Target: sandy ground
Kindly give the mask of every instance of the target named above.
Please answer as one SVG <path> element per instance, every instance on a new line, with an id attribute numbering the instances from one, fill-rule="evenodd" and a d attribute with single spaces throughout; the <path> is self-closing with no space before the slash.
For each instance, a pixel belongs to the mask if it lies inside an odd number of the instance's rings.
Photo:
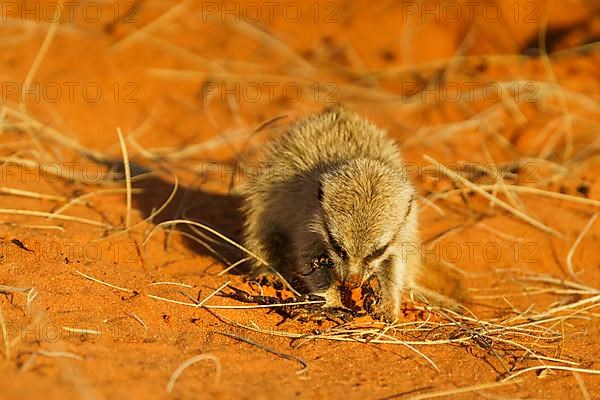
<path id="1" fill-rule="evenodd" d="M 235 398 L 244 399 L 319 398 L 600 399 L 600 326 L 598 322 L 600 279 L 600 223 L 595 218 L 600 208 L 600 82 L 598 78 L 600 25 L 599 7 L 594 1 L 393 2 L 172 2 L 159 0 L 128 2 L 2 2 L 0 37 L 1 90 L 0 303 L 0 399 L 76 398 Z M 203 305 L 232 307 L 208 309 L 194 306 L 226 283 L 251 291 L 241 274 L 218 274 L 244 255 L 204 229 L 166 223 L 174 219 L 194 220 L 238 241 L 242 222 L 234 189 L 251 175 L 260 145 L 300 116 L 322 109 L 337 100 L 386 128 L 402 145 L 410 175 L 420 194 L 422 237 L 441 273 L 460 276 L 468 310 L 461 316 L 407 301 L 402 319 L 394 327 L 384 327 L 363 316 L 349 326 L 287 320 L 275 312 L 214 295 Z M 132 207 L 128 208 L 125 182 L 110 177 L 107 164 L 122 157 L 116 128 L 123 132 L 130 159 L 152 173 L 133 180 Z M 479 193 L 447 192 L 467 186 L 451 180 L 433 160 L 444 163 L 503 202 L 499 205 Z M 167 382 L 182 362 L 204 355 L 180 374 L 170 389 Z M 192 238 L 211 244 L 212 251 Z"/>

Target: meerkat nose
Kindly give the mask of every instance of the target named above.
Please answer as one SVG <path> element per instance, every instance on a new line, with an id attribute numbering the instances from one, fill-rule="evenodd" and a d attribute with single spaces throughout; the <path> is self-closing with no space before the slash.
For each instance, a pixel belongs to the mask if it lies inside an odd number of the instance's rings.
<path id="1" fill-rule="evenodd" d="M 363 278 L 362 280 L 362 275 L 358 274 L 354 274 L 346 277 L 344 281 L 344 285 L 349 288 L 357 288 L 361 286 L 362 284 Z"/>

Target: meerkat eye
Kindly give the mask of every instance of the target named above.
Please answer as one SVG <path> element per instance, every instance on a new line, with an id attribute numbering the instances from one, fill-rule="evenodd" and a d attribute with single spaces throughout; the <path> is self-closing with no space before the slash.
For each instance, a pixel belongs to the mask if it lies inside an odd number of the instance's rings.
<path id="1" fill-rule="evenodd" d="M 328 228 L 326 224 L 325 226 L 325 231 L 326 231 L 329 243 L 333 249 L 342 259 L 346 260 L 348 259 L 348 255 L 347 253 L 339 243 L 335 239 Z"/>
<path id="2" fill-rule="evenodd" d="M 370 254 L 366 257 L 365 256 L 365 261 L 368 262 L 372 261 L 379 258 L 380 257 L 385 253 L 390 244 L 391 243 L 387 243 L 387 244 L 377 249 Z"/>

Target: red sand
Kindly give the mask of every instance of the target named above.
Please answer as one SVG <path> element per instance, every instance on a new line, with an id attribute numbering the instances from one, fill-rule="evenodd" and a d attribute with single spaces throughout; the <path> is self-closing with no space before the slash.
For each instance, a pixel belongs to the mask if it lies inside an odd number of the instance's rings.
<path id="1" fill-rule="evenodd" d="M 415 168 L 412 178 L 422 195 L 453 188 L 441 175 L 422 173 L 424 153 L 442 162 L 489 163 L 488 152 L 497 165 L 516 159 L 544 157 L 554 162 L 531 162 L 519 174 L 523 184 L 581 197 L 600 199 L 598 152 L 598 48 L 565 51 L 600 38 L 600 17 L 592 1 L 565 2 L 463 2 L 456 2 L 328 2 L 256 3 L 185 2 L 160 24 L 150 24 L 174 6 L 165 0 L 77 5 L 64 15 L 26 94 L 26 108 L 36 119 L 95 150 L 120 158 L 116 129 L 135 136 L 141 148 L 154 152 L 175 146 L 180 149 L 226 134 L 214 146 L 183 157 L 179 163 L 152 163 L 129 141 L 131 158 L 163 172 L 160 180 L 133 184 L 148 191 L 134 195 L 133 222 L 141 221 L 168 198 L 176 171 L 181 188 L 171 207 L 153 222 L 173 218 L 193 204 L 188 214 L 233 237 L 239 234 L 240 218 L 235 212 L 236 202 L 226 195 L 233 173 L 217 161 L 228 161 L 262 139 L 246 135 L 266 121 L 285 114 L 280 126 L 301 115 L 324 108 L 334 98 L 374 119 L 402 143 L 407 161 Z M 156 231 L 142 251 L 145 225 L 127 234 L 105 238 L 103 229 L 78 223 L 2 214 L 1 241 L 0 284 L 38 291 L 28 310 L 25 292 L 0 297 L 10 352 L 6 360 L 4 339 L 0 351 L 0 399 L 67 398 L 397 398 L 497 381 L 498 360 L 489 352 L 452 345 L 418 347 L 439 367 L 439 372 L 405 346 L 316 341 L 292 349 L 289 338 L 257 333 L 223 323 L 205 310 L 152 299 L 148 294 L 189 302 L 187 296 L 202 298 L 227 281 L 244 288 L 240 275 L 216 276 L 225 266 L 180 235 Z M 542 311 L 558 300 L 565 304 L 581 299 L 580 295 L 528 294 L 516 277 L 522 274 L 543 274 L 570 279 L 566 262 L 569 249 L 596 210 L 593 206 L 523 194 L 518 197 L 526 213 L 564 235 L 564 240 L 543 232 L 474 195 L 470 197 L 471 213 L 459 196 L 440 202 L 444 217 L 430 207 L 421 212 L 422 237 L 430 240 L 457 226 L 439 239 L 433 252 L 468 273 L 463 283 L 472 298 L 469 308 L 479 315 L 498 316 L 511 310 L 502 299 L 475 299 L 484 289 L 497 288 L 515 308 Z M 1 186 L 72 198 L 104 187 L 54 178 L 58 162 L 65 171 L 83 171 L 93 181 L 99 168 L 59 143 L 17 124 L 3 126 L 2 155 L 47 161 L 41 172 L 4 163 Z M 2 3 L 2 102 L 17 105 L 23 84 L 49 28 L 55 2 L 26 2 L 28 14 L 10 1 Z M 547 374 L 525 373 L 518 384 L 456 395 L 451 398 L 600 398 L 599 375 L 580 373 L 581 386 L 572 372 L 558 371 Z M 561 324 L 562 341 L 548 345 L 545 355 L 570 359 L 579 368 L 600 369 L 598 313 Z M 125 222 L 125 195 L 119 193 L 90 196 L 88 205 L 74 205 L 64 213 L 117 226 Z M 600 288 L 600 223 L 594 223 L 573 255 L 573 264 L 584 284 Z M 264 329 L 310 333 L 317 325 L 282 320 L 277 314 L 259 310 L 218 310 L 224 317 L 246 324 L 254 323 Z M 0 207 L 53 212 L 67 202 L 6 195 L 0 196 Z M 165 389 L 170 376 L 183 361 L 206 352 L 220 359 L 221 377 L 215 384 L 215 364 L 209 360 L 200 361 L 183 372 L 169 396 Z M 298 375 L 299 364 L 213 332 L 231 332 L 307 361 L 308 372 Z M 547 16 L 547 52 L 564 52 L 551 56 L 552 73 L 531 48 L 537 47 L 540 26 Z M 565 138 L 564 105 L 574 116 L 572 150 Z M 566 175 L 544 182 L 564 160 L 576 156 Z M 511 94 L 503 105 L 495 91 L 503 81 Z M 79 272 L 131 291 L 117 290 L 84 278 Z M 466 120 L 482 113 L 455 131 L 449 124 Z M 184 283 L 187 287 L 149 284 L 164 281 Z M 426 318 L 407 310 L 406 321 Z M 562 96 L 550 86 L 554 78 L 562 86 Z M 215 296 L 210 304 L 237 304 Z M 408 98 L 427 82 L 429 90 Z M 40 223 L 61 228 L 39 229 Z M 531 360 L 520 367 L 540 364 Z"/>

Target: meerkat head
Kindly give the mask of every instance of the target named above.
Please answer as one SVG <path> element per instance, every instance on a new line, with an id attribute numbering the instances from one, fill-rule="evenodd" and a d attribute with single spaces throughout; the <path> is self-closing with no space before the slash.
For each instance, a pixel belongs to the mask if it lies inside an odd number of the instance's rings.
<path id="1" fill-rule="evenodd" d="M 322 174 L 319 187 L 319 198 L 322 210 L 321 233 L 330 258 L 334 263 L 334 274 L 345 286 L 358 287 L 375 272 L 389 263 L 389 254 L 415 206 L 415 196 L 413 186 L 398 172 L 376 160 L 358 159 L 343 163 Z"/>

